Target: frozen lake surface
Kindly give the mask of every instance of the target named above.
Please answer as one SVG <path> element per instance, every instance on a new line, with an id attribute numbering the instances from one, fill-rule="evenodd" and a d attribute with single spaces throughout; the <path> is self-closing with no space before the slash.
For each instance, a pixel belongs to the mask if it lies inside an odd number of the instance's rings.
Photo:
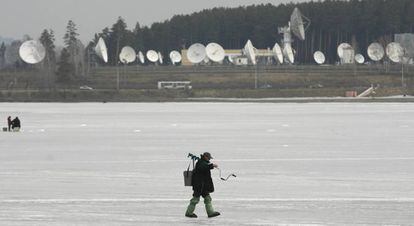
<path id="1" fill-rule="evenodd" d="M 414 225 L 414 104 L 389 104 L 325 103 L 321 104 L 177 103 L 90 103 L 74 104 L 0 103 L 0 117 L 5 121 L 7 116 L 19 116 L 23 127 L 21 133 L 0 133 L 0 225 L 228 225 Z M 212 172 L 216 190 L 212 195 L 214 208 L 223 215 L 213 219 L 207 219 L 202 201 L 196 208 L 199 219 L 186 219 L 184 213 L 192 194 L 191 189 L 183 186 L 182 172 L 188 165 L 187 153 L 199 154 L 206 151 L 211 152 L 224 174 L 235 173 L 238 177 L 225 182 L 220 180 L 217 169 Z"/>

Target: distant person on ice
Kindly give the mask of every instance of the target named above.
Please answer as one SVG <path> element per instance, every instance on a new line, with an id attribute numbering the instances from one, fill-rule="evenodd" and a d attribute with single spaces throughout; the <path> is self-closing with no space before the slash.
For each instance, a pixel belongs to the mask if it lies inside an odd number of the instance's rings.
<path id="1" fill-rule="evenodd" d="M 204 197 L 204 202 L 207 214 L 209 218 L 219 216 L 220 214 L 219 212 L 215 212 L 211 203 L 212 199 L 210 193 L 214 192 L 214 185 L 211 176 L 211 170 L 218 167 L 216 164 L 210 163 L 210 161 L 212 158 L 211 153 L 205 152 L 197 162 L 192 176 L 193 197 L 190 201 L 190 203 L 185 214 L 186 217 L 197 218 L 197 215 L 193 213 L 195 209 L 200 200 L 200 196 Z"/>
<path id="2" fill-rule="evenodd" d="M 8 116 L 7 120 L 8 126 L 8 130 L 10 133 L 12 124 L 11 116 Z"/>
<path id="3" fill-rule="evenodd" d="M 12 120 L 12 130 L 14 131 L 18 130 L 16 131 L 20 130 L 21 126 L 21 123 L 18 117 L 16 117 L 16 118 Z"/>

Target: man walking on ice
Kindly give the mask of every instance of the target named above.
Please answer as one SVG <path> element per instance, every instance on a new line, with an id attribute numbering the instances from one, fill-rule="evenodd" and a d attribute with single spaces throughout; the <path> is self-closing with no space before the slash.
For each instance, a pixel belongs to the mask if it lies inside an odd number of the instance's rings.
<path id="1" fill-rule="evenodd" d="M 200 196 L 204 197 L 204 202 L 207 214 L 209 218 L 219 216 L 221 213 L 214 211 L 213 207 L 211 202 L 212 200 L 210 193 L 214 192 L 214 185 L 211 176 L 211 170 L 218 167 L 216 164 L 210 163 L 210 161 L 212 158 L 211 153 L 205 152 L 197 162 L 192 176 L 193 197 L 190 201 L 190 203 L 185 214 L 186 217 L 197 218 L 197 215 L 193 213 L 195 209 L 200 200 Z"/>

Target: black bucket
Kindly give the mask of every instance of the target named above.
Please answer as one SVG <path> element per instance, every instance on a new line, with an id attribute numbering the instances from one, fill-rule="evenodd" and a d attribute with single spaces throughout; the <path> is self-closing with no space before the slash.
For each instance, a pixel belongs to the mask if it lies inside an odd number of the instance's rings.
<path id="1" fill-rule="evenodd" d="M 183 172 L 184 178 L 184 185 L 187 186 L 192 186 L 192 177 L 193 171 L 187 170 Z"/>

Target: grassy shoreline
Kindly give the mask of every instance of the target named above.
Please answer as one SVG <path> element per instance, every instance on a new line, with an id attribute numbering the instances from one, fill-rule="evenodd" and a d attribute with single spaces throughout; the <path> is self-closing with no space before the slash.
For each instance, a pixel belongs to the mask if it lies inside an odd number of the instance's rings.
<path id="1" fill-rule="evenodd" d="M 322 89 L 239 89 L 225 89 L 221 90 L 213 89 L 191 90 L 122 90 L 118 91 L 114 90 L 56 90 L 52 91 L 42 90 L 26 90 L 0 91 L 0 102 L 99 102 L 414 102 L 414 98 L 411 98 L 414 94 L 413 90 L 406 90 L 387 88 L 389 89 L 379 89 L 374 97 L 364 98 L 347 98 L 343 96 L 348 89 L 320 88 Z M 402 92 L 407 93 L 407 97 L 403 97 Z"/>

